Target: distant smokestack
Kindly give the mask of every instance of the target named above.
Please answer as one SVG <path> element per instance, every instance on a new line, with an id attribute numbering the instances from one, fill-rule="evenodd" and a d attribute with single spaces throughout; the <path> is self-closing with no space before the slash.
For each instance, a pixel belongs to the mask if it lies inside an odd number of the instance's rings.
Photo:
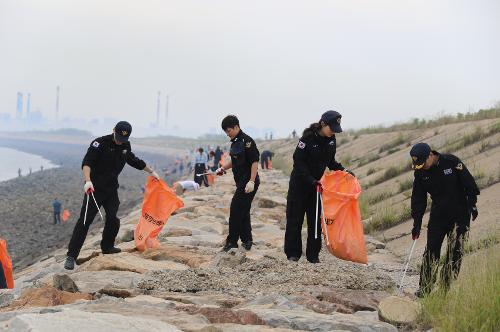
<path id="1" fill-rule="evenodd" d="M 23 94 L 20 92 L 18 92 L 17 95 L 17 100 L 16 117 L 17 119 L 21 119 L 22 118 L 23 102 Z"/>
<path id="2" fill-rule="evenodd" d="M 165 128 L 167 128 L 168 121 L 169 105 L 169 95 L 167 95 L 166 98 L 165 115 Z"/>
<path id="3" fill-rule="evenodd" d="M 157 100 L 157 106 L 156 123 L 157 127 L 160 127 L 160 97 L 161 93 L 162 92 L 158 91 Z"/>
<path id="4" fill-rule="evenodd" d="M 56 88 L 56 97 L 55 114 L 55 118 L 57 122 L 59 118 L 59 100 L 60 88 L 58 85 Z"/>
<path id="5" fill-rule="evenodd" d="M 29 118 L 30 112 L 30 93 L 27 93 L 26 111 L 26 117 Z"/>

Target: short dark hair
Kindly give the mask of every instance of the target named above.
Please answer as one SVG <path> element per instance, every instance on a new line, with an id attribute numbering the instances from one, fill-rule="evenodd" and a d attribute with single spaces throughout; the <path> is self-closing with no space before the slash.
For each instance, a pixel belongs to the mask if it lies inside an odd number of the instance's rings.
<path id="1" fill-rule="evenodd" d="M 204 153 L 204 149 L 200 147 L 198 150 L 198 152 L 202 153 L 203 151 Z"/>
<path id="2" fill-rule="evenodd" d="M 239 126 L 239 122 L 238 118 L 234 115 L 227 115 L 222 121 L 221 126 L 224 131 L 229 128 L 234 128 L 235 126 Z"/>

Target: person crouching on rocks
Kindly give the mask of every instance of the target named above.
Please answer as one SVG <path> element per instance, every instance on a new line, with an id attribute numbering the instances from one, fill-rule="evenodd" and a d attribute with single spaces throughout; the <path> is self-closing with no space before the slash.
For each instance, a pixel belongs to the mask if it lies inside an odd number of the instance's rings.
<path id="1" fill-rule="evenodd" d="M 237 248 L 239 238 L 242 242 L 242 245 L 246 250 L 250 250 L 253 243 L 250 214 L 251 205 L 259 186 L 260 182 L 258 172 L 259 152 L 253 139 L 242 131 L 240 127 L 238 118 L 233 115 L 229 115 L 223 119 L 221 126 L 229 138 L 231 139 L 230 158 L 229 162 L 217 169 L 216 174 L 220 176 L 224 174 L 225 170 L 232 169 L 234 178 L 236 185 L 236 190 L 231 202 L 229 224 L 229 232 L 223 250 L 227 252 L 232 248 Z"/>
<path id="2" fill-rule="evenodd" d="M 105 223 L 102 236 L 101 249 L 103 254 L 114 254 L 122 251 L 118 248 L 114 247 L 115 239 L 119 231 L 120 221 L 117 217 L 117 213 L 120 202 L 118 195 L 118 177 L 126 163 L 139 170 L 143 170 L 159 180 L 159 175 L 142 160 L 136 157 L 131 150 L 131 145 L 128 141 L 132 130 L 131 125 L 125 121 L 121 121 L 116 124 L 111 135 L 100 137 L 92 141 L 83 160 L 82 165 L 84 180 L 84 198 L 80 216 L 74 228 L 68 248 L 67 256 L 64 267 L 69 270 L 73 270 L 77 258 L 83 245 L 90 226 L 98 211 L 98 207 L 103 206 L 106 213 Z"/>
<path id="3" fill-rule="evenodd" d="M 321 249 L 321 236 L 315 237 L 315 227 L 318 226 L 318 234 L 321 234 L 321 224 L 315 220 L 321 209 L 321 204 L 318 204 L 318 214 L 316 210 L 316 195 L 317 187 L 321 185 L 319 181 L 323 175 L 327 166 L 331 170 L 343 170 L 355 176 L 352 172 L 344 168 L 340 163 L 335 160 L 336 148 L 336 140 L 335 133 L 342 133 L 341 122 L 342 115 L 335 111 L 327 111 L 321 117 L 320 122 L 312 124 L 304 130 L 303 135 L 300 139 L 293 155 L 293 168 L 290 179 L 287 198 L 286 221 L 286 228 L 284 246 L 285 253 L 289 261 L 298 261 L 302 254 L 302 245 L 301 234 L 304 217 L 307 213 L 308 233 L 306 255 L 308 261 L 312 263 L 319 263 L 319 253 Z"/>

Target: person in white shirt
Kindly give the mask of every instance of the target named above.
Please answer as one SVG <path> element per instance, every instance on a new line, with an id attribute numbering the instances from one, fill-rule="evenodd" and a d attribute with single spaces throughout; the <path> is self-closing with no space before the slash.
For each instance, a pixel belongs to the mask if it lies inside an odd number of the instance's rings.
<path id="1" fill-rule="evenodd" d="M 203 148 L 199 148 L 195 158 L 195 168 L 194 181 L 200 185 L 201 185 L 203 182 L 206 187 L 208 187 L 208 182 L 207 177 L 203 175 L 199 176 L 196 174 L 203 174 L 207 172 L 208 170 L 208 160 L 207 156 L 204 152 Z"/>

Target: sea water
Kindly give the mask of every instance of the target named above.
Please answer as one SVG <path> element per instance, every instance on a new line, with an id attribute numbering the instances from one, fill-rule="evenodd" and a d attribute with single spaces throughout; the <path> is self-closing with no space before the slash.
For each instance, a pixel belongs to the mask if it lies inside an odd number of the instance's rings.
<path id="1" fill-rule="evenodd" d="M 0 181 L 8 180 L 19 176 L 19 168 L 21 171 L 21 176 L 25 176 L 30 174 L 30 168 L 32 173 L 48 169 L 58 167 L 50 161 L 40 156 L 16 150 L 10 148 L 0 147 L 0 156 L 2 156 L 0 162 Z"/>

